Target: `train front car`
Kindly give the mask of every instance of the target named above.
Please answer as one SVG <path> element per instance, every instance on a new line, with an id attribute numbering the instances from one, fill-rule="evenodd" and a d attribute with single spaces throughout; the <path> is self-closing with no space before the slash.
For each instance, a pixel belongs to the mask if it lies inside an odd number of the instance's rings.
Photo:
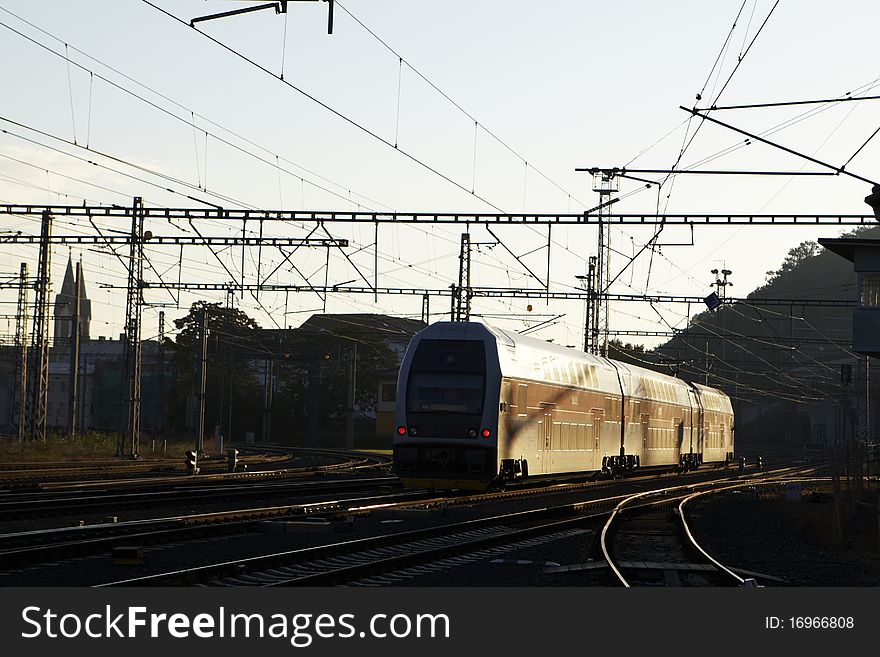
<path id="1" fill-rule="evenodd" d="M 405 487 L 482 490 L 497 476 L 497 439 L 500 372 L 495 335 L 482 324 L 462 322 L 438 322 L 418 333 L 411 342 L 404 357 L 398 378 L 394 441 L 394 466 Z"/>

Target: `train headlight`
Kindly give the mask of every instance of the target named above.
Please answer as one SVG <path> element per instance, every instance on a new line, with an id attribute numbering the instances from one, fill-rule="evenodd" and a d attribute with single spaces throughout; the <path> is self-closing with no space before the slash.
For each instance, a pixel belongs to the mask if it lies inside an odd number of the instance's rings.
<path id="1" fill-rule="evenodd" d="M 472 428 L 473 429 L 469 429 L 468 432 L 469 437 L 474 438 L 478 437 L 477 436 L 477 430 Z"/>
<path id="2" fill-rule="evenodd" d="M 418 431 L 417 427 L 413 426 L 412 425 L 409 429 L 409 435 L 414 436 L 418 435 Z"/>
<path id="3" fill-rule="evenodd" d="M 491 434 L 491 431 L 487 428 L 483 428 L 481 434 L 483 438 L 489 438 Z"/>
<path id="4" fill-rule="evenodd" d="M 399 426 L 397 429 L 397 431 L 398 435 L 402 436 L 406 434 L 406 428 L 403 426 Z"/>

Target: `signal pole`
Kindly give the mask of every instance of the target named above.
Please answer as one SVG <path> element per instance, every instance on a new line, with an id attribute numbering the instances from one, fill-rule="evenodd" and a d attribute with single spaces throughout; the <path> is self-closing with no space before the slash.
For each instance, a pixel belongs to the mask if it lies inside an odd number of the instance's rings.
<path id="1" fill-rule="evenodd" d="M 717 268 L 710 271 L 717 278 L 711 287 L 715 287 L 720 301 L 717 311 L 721 355 L 719 368 L 716 368 L 716 373 L 721 365 L 725 364 L 726 340 L 723 335 L 724 327 L 724 321 L 723 309 L 726 299 L 726 288 L 734 284 L 728 280 L 728 276 L 732 274 L 731 270 L 723 268 L 719 271 Z M 723 277 L 719 279 L 719 275 Z"/>
<path id="2" fill-rule="evenodd" d="M 586 292 L 584 330 L 584 345 L 583 349 L 585 353 L 597 355 L 599 350 L 598 345 L 599 328 L 596 314 L 597 310 L 595 283 L 597 263 L 597 256 L 590 256 L 588 263 L 588 272 L 587 276 L 578 275 L 576 278 L 586 285 Z"/>

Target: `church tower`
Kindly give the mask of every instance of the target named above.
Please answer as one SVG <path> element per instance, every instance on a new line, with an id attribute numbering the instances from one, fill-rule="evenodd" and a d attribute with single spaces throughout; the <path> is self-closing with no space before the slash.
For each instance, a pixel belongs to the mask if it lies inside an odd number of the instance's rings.
<path id="1" fill-rule="evenodd" d="M 89 336 L 91 313 L 91 303 L 87 296 L 81 262 L 76 262 L 76 276 L 74 276 L 74 270 L 72 258 L 70 256 L 60 292 L 55 298 L 54 309 L 54 340 L 56 345 L 64 345 L 68 343 L 71 336 L 74 307 L 76 300 L 76 280 L 79 279 L 80 293 L 80 338 L 87 340 Z"/>

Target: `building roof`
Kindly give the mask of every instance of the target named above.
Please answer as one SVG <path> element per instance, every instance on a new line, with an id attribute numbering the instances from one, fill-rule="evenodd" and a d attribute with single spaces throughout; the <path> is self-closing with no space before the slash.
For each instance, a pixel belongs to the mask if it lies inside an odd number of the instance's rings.
<path id="1" fill-rule="evenodd" d="M 856 251 L 863 249 L 880 251 L 880 239 L 872 238 L 820 238 L 818 241 L 821 246 L 841 256 L 850 261 L 855 261 Z"/>
<path id="2" fill-rule="evenodd" d="M 419 320 L 397 317 L 381 314 L 314 314 L 300 326 L 300 330 L 309 330 L 341 336 L 362 336 L 366 335 L 384 337 L 390 340 L 403 339 L 408 339 L 427 326 Z"/>

